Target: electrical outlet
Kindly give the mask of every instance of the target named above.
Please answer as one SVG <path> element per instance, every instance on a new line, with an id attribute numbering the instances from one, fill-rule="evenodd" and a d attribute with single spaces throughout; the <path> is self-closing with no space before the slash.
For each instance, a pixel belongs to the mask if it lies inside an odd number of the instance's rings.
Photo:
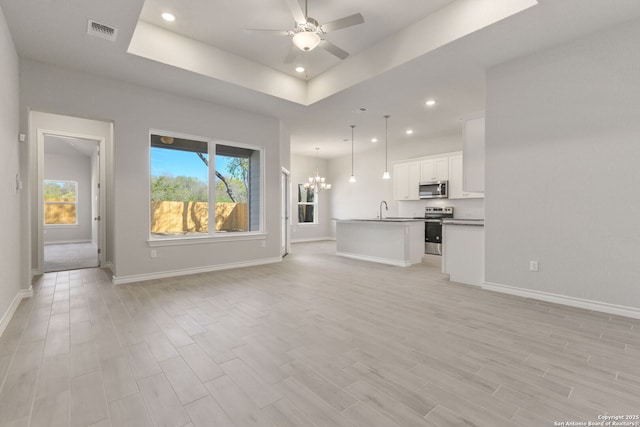
<path id="1" fill-rule="evenodd" d="M 266 247 L 266 242 L 263 240 L 261 243 L 261 245 L 263 248 Z"/>
<path id="2" fill-rule="evenodd" d="M 530 271 L 534 272 L 538 272 L 539 270 L 539 268 L 538 261 L 532 261 L 534 260 L 530 261 Z"/>
<path id="3" fill-rule="evenodd" d="M 151 250 L 150 253 L 150 257 L 152 258 L 156 258 L 157 256 L 157 250 Z"/>

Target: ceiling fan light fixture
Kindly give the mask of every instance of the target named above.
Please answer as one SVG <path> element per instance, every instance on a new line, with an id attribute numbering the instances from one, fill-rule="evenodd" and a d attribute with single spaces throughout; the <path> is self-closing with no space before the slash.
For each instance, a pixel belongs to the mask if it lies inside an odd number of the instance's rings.
<path id="1" fill-rule="evenodd" d="M 317 47 L 321 41 L 320 37 L 317 33 L 308 31 L 302 31 L 297 33 L 293 37 L 293 42 L 295 46 L 304 51 L 310 51 Z"/>
<path id="2" fill-rule="evenodd" d="M 165 12 L 161 14 L 161 16 L 165 21 L 169 22 L 173 22 L 177 19 L 175 17 L 172 13 L 166 12 Z"/>

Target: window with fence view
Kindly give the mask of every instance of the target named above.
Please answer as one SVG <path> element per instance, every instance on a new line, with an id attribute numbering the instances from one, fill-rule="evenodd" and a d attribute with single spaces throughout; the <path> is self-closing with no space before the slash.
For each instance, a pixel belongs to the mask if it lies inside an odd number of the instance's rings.
<path id="1" fill-rule="evenodd" d="M 244 232 L 258 231 L 260 227 L 260 172 L 260 150 L 196 140 L 151 134 L 151 234 L 154 238 L 207 235 L 215 233 Z M 214 228 L 209 227 L 210 220 L 216 224 Z M 210 152 L 214 160 L 210 163 Z"/>
<path id="2" fill-rule="evenodd" d="M 74 181 L 66 181 L 44 180 L 43 186 L 44 200 L 44 221 L 45 225 L 73 225 L 77 224 L 77 190 L 78 184 Z"/>

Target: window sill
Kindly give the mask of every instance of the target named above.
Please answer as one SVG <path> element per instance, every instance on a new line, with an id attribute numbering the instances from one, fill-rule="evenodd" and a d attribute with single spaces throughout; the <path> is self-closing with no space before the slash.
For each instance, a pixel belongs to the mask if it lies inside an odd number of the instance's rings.
<path id="1" fill-rule="evenodd" d="M 304 227 L 316 226 L 320 224 L 317 222 L 313 223 L 297 223 L 297 226 Z"/>
<path id="2" fill-rule="evenodd" d="M 267 233 L 260 232 L 258 233 L 247 233 L 230 235 L 202 236 L 176 237 L 152 239 L 147 240 L 148 246 L 150 247 L 173 246 L 188 245 L 214 243 L 258 240 L 265 240 L 267 236 Z"/>

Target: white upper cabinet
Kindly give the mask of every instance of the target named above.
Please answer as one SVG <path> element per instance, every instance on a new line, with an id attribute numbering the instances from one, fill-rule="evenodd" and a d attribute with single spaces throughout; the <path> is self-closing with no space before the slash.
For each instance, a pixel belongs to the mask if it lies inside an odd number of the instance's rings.
<path id="1" fill-rule="evenodd" d="M 449 162 L 448 157 L 441 157 L 425 159 L 420 162 L 420 182 L 430 182 L 448 180 L 449 178 Z"/>
<path id="2" fill-rule="evenodd" d="M 418 193 L 419 193 L 420 173 L 420 161 L 412 161 L 410 162 L 399 163 L 394 165 L 394 180 L 395 184 L 394 191 L 394 200 L 419 200 Z"/>
<path id="3" fill-rule="evenodd" d="M 476 192 L 468 192 L 463 189 L 463 157 L 461 153 L 459 153 L 449 157 L 449 185 L 448 189 L 449 193 L 449 199 L 479 198 L 484 198 L 484 193 Z"/>
<path id="4" fill-rule="evenodd" d="M 484 112 L 462 118 L 464 124 L 463 135 L 463 189 L 466 191 L 481 192 L 485 192 L 485 121 Z"/>

